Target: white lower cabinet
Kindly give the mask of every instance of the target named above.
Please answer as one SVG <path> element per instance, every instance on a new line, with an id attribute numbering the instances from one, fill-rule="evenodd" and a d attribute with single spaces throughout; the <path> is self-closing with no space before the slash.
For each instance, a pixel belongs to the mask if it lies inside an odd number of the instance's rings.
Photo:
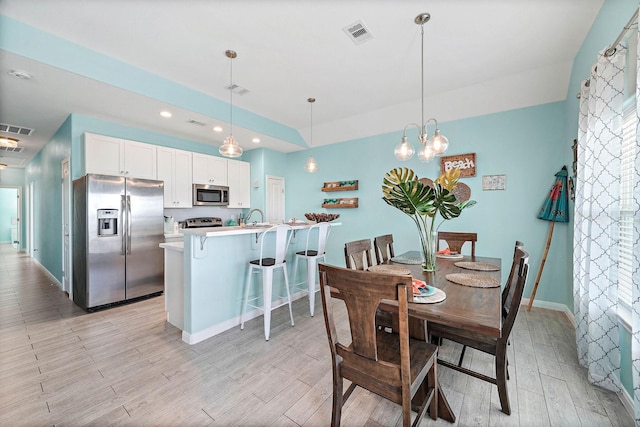
<path id="1" fill-rule="evenodd" d="M 229 191 L 229 203 L 228 208 L 248 208 L 251 206 L 250 193 L 250 163 L 236 160 L 227 160 L 227 172 Z"/>
<path id="2" fill-rule="evenodd" d="M 187 151 L 163 147 L 158 147 L 157 152 L 157 172 L 158 180 L 164 180 L 164 207 L 169 208 L 192 208 L 192 153 Z"/>

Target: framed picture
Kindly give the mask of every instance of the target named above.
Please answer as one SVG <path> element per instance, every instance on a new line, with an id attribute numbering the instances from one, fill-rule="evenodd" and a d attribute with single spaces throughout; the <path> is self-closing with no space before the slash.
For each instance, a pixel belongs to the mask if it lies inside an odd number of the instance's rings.
<path id="1" fill-rule="evenodd" d="M 466 153 L 468 154 L 463 154 L 447 156 L 441 156 L 441 168 L 440 173 L 442 174 L 454 168 L 460 168 L 460 178 L 476 176 L 476 153 Z"/>
<path id="2" fill-rule="evenodd" d="M 506 182 L 506 175 L 486 175 L 482 177 L 482 190 L 505 190 Z"/>

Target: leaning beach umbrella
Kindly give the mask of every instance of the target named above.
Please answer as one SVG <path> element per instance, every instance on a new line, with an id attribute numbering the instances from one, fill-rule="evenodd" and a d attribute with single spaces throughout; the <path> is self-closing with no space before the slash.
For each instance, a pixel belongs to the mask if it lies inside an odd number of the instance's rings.
<path id="1" fill-rule="evenodd" d="M 555 174 L 556 179 L 547 198 L 544 203 L 538 215 L 539 219 L 550 221 L 546 244 L 532 293 L 529 299 L 527 310 L 530 311 L 542 273 L 551 242 L 555 222 L 569 222 L 567 183 L 567 177 L 568 175 L 566 165 L 563 168 Z"/>

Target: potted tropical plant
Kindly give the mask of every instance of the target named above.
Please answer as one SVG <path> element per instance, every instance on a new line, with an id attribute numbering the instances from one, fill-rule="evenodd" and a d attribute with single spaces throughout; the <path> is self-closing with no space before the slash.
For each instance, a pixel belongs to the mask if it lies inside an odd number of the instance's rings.
<path id="1" fill-rule="evenodd" d="M 466 200 L 458 199 L 454 193 L 460 177 L 460 170 L 456 167 L 441 175 L 434 181 L 423 178 L 419 179 L 412 169 L 406 168 L 396 168 L 386 173 L 382 184 L 383 199 L 386 203 L 398 209 L 413 219 L 418 229 L 421 243 L 424 260 L 422 267 L 424 271 L 435 271 L 436 255 L 437 231 L 443 221 L 459 217 L 463 210 L 476 204 L 475 200 Z M 436 218 L 439 213 L 443 220 L 436 226 Z"/>

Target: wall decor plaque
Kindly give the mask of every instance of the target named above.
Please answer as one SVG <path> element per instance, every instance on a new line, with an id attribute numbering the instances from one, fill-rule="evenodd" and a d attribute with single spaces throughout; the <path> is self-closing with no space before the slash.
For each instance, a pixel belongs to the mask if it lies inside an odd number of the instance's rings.
<path id="1" fill-rule="evenodd" d="M 482 190 L 505 190 L 506 184 L 506 175 L 486 175 L 482 177 Z"/>
<path id="2" fill-rule="evenodd" d="M 476 153 L 466 153 L 468 154 L 463 154 L 447 156 L 442 156 L 440 161 L 441 165 L 440 174 L 444 173 L 456 167 L 460 169 L 460 177 L 470 177 L 476 175 Z"/>

